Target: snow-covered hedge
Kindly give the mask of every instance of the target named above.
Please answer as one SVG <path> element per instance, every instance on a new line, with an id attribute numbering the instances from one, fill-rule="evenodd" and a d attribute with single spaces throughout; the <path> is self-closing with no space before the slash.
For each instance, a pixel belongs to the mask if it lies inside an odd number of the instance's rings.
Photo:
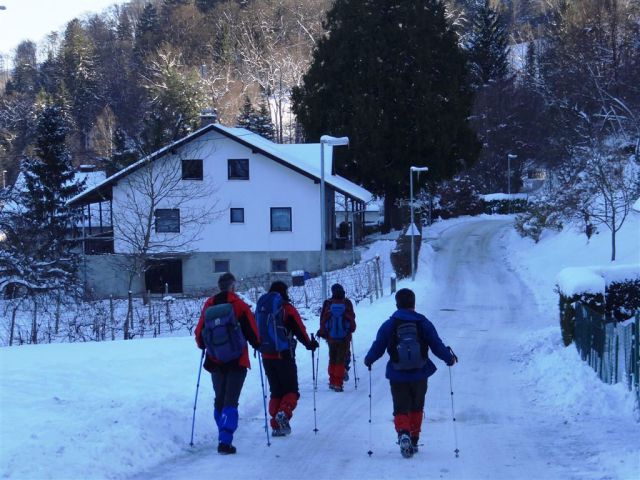
<path id="1" fill-rule="evenodd" d="M 640 309 L 640 264 L 626 265 L 582 267 L 572 267 L 563 269 L 556 278 L 557 289 L 560 296 L 560 321 L 563 339 L 565 346 L 571 344 L 574 338 L 575 330 L 575 312 L 574 303 L 579 302 L 585 305 L 595 313 L 601 315 L 604 322 L 623 321 L 635 315 Z"/>

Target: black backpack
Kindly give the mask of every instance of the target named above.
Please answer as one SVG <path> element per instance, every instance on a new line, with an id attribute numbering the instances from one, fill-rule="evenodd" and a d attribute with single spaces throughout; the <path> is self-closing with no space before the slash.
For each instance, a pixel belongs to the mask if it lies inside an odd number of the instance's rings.
<path id="1" fill-rule="evenodd" d="M 391 358 L 393 367 L 397 370 L 413 370 L 422 368 L 426 364 L 427 356 L 427 348 L 420 340 L 418 324 L 413 321 L 402 321 L 395 319 L 394 332 L 391 347 Z"/>

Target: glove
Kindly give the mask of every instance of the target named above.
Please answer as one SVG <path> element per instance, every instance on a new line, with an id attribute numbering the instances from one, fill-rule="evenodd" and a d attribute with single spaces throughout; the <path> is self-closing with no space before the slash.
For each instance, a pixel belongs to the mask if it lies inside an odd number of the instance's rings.
<path id="1" fill-rule="evenodd" d="M 369 369 L 367 370 L 371 370 L 371 368 L 372 362 L 371 362 L 366 358 L 365 358 L 364 362 L 365 366 Z"/>
<path id="2" fill-rule="evenodd" d="M 459 361 L 457 356 L 455 354 L 451 348 L 452 347 L 447 347 L 453 358 L 452 357 L 452 361 L 447 363 L 447 366 L 451 366 L 455 365 Z"/>
<path id="3" fill-rule="evenodd" d="M 309 346 L 306 348 L 309 350 L 314 351 L 319 347 L 319 343 L 314 339 L 313 338 L 310 342 Z"/>
<path id="4" fill-rule="evenodd" d="M 323 339 L 327 337 L 326 336 L 324 332 L 320 330 L 318 330 L 316 334 L 316 337 L 323 338 Z"/>

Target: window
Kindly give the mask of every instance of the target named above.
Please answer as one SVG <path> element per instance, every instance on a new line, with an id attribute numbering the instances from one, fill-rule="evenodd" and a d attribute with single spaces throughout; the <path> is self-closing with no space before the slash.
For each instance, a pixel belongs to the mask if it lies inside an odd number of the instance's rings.
<path id="1" fill-rule="evenodd" d="M 155 225 L 156 233 L 180 233 L 180 209 L 156 209 L 155 214 Z"/>
<path id="2" fill-rule="evenodd" d="M 228 180 L 249 180 L 249 159 L 228 159 Z"/>
<path id="3" fill-rule="evenodd" d="M 230 208 L 230 222 L 233 223 L 244 223 L 244 208 Z"/>
<path id="4" fill-rule="evenodd" d="M 271 232 L 282 231 L 292 231 L 292 212 L 290 207 L 271 207 Z"/>
<path id="5" fill-rule="evenodd" d="M 182 160 L 182 180 L 203 180 L 203 160 L 199 159 L 200 160 Z"/>
<path id="6" fill-rule="evenodd" d="M 286 272 L 288 271 L 287 266 L 287 260 L 285 259 L 272 259 L 271 262 L 271 272 L 275 273 L 276 272 Z"/>
<path id="7" fill-rule="evenodd" d="M 214 260 L 214 273 L 225 273 L 230 271 L 230 261 L 228 260 Z"/>

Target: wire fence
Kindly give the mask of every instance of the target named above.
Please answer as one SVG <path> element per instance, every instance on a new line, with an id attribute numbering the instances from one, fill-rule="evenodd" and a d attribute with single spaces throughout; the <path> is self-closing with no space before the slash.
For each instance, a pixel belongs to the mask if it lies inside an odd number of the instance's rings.
<path id="1" fill-rule="evenodd" d="M 115 298 L 77 303 L 63 297 L 39 296 L 0 301 L 0 310 L 3 319 L 0 329 L 0 346 L 46 343 L 105 341 L 148 337 L 192 335 L 196 326 L 206 297 L 170 296 L 149 296 L 146 303 L 143 298 L 130 295 L 128 298 Z M 327 286 L 340 282 L 355 303 L 367 299 L 371 302 L 383 295 L 382 288 L 384 264 L 377 258 L 365 262 L 327 273 Z M 304 285 L 289 287 L 289 294 L 293 304 L 298 308 L 303 319 L 309 321 L 316 320 L 324 298 L 321 277 L 306 279 Z M 259 276 L 240 279 L 237 284 L 238 294 L 253 307 L 262 293 L 266 292 L 273 281 L 279 279 L 291 284 L 291 275 L 266 274 Z"/>
<path id="2" fill-rule="evenodd" d="M 597 312 L 580 302 L 576 302 L 574 342 L 583 360 L 587 362 L 596 372 L 601 380 L 611 384 L 623 382 L 627 385 L 628 389 L 635 392 L 637 402 L 640 406 L 640 345 L 639 341 L 640 323 L 640 312 L 636 312 L 635 316 L 623 322 L 607 321 L 605 315 Z"/>

